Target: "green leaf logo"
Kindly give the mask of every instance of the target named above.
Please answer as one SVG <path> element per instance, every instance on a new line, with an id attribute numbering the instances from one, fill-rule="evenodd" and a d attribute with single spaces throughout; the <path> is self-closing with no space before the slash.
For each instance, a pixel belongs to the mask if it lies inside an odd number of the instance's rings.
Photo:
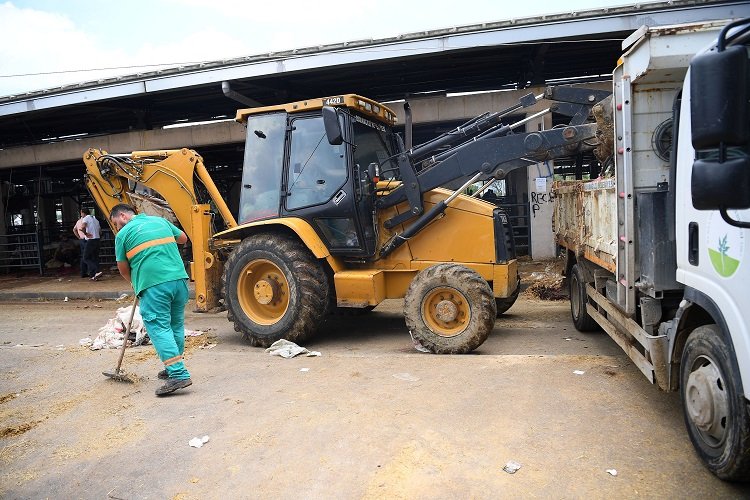
<path id="1" fill-rule="evenodd" d="M 710 248 L 708 250 L 711 262 L 716 271 L 723 277 L 730 277 L 737 269 L 740 262 L 727 254 L 730 248 L 727 241 L 727 236 L 726 234 L 718 240 L 718 251 Z"/>

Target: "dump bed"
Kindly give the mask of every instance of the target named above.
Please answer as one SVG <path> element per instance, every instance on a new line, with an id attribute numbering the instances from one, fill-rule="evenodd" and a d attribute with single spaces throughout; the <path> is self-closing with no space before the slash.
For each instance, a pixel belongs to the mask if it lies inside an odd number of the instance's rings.
<path id="1" fill-rule="evenodd" d="M 614 273 L 616 269 L 617 245 L 616 228 L 616 190 L 614 177 L 589 181 L 556 181 L 553 186 L 555 199 L 553 221 L 553 228 L 559 245 Z"/>

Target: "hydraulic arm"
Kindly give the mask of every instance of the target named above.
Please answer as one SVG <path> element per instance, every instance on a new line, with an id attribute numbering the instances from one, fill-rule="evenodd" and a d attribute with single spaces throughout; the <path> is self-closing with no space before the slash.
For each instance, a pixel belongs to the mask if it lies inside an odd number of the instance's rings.
<path id="1" fill-rule="evenodd" d="M 597 124 L 585 123 L 594 105 L 609 96 L 611 92 L 569 87 L 549 87 L 544 94 L 536 97 L 530 94 L 521 99 L 518 104 L 501 112 L 482 115 L 443 135 L 399 154 L 396 158 L 402 181 L 400 186 L 377 200 L 377 208 L 391 207 L 405 201 L 409 202 L 410 210 L 386 221 L 384 226 L 391 228 L 419 216 L 403 233 L 395 235 L 381 250 L 380 256 L 385 257 L 418 232 L 443 212 L 452 198 L 445 200 L 424 214 L 421 194 L 459 179 L 468 179 L 459 191 L 481 178 L 503 179 L 510 171 L 537 162 L 567 156 L 595 149 L 595 141 L 587 142 L 596 137 Z M 543 131 L 514 134 L 513 129 L 533 119 L 553 111 L 571 117 L 568 125 Z M 521 121 L 508 125 L 501 123 L 500 118 L 519 108 L 530 106 L 542 98 L 556 101 L 554 105 Z M 450 148 L 435 155 L 431 154 L 446 147 Z"/>
<path id="2" fill-rule="evenodd" d="M 84 180 L 97 205 L 108 213 L 117 203 L 126 203 L 143 208 L 145 197 L 138 192 L 146 188 L 157 193 L 164 199 L 190 240 L 192 251 L 191 276 L 196 285 L 196 308 L 200 311 L 209 311 L 219 305 L 221 274 L 221 264 L 209 247 L 210 237 L 215 233 L 214 222 L 215 214 L 210 203 L 202 203 L 196 192 L 196 182 L 204 188 L 211 202 L 223 221 L 224 228 L 236 227 L 237 223 L 206 169 L 201 156 L 190 149 L 151 151 L 141 151 L 125 154 L 112 155 L 98 149 L 89 149 L 84 155 L 87 172 Z"/>

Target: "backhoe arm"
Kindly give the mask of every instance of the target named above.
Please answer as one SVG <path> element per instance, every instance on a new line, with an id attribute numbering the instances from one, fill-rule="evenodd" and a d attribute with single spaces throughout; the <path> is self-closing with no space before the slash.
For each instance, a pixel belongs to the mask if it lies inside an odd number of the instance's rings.
<path id="1" fill-rule="evenodd" d="M 106 216 L 116 204 L 125 203 L 133 205 L 141 212 L 163 215 L 171 211 L 192 243 L 191 279 L 195 281 L 196 310 L 205 312 L 217 307 L 220 294 L 221 263 L 209 247 L 209 239 L 215 232 L 212 209 L 210 204 L 200 202 L 196 193 L 196 179 L 205 189 L 224 223 L 224 228 L 236 227 L 237 223 L 206 169 L 201 156 L 197 152 L 187 149 L 155 151 L 143 151 L 116 155 L 90 148 L 83 157 L 86 168 L 85 182 L 92 196 Z M 137 192 L 143 186 L 158 193 L 166 202 L 168 208 L 160 206 L 159 200 Z M 107 217 L 111 230 L 116 231 Z"/>

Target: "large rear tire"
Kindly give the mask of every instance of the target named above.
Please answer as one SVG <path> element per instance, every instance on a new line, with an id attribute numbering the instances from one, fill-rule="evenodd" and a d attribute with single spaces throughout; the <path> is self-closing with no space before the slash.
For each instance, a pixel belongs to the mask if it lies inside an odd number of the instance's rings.
<path id="1" fill-rule="evenodd" d="M 445 263 L 432 266 L 417 274 L 410 285 L 404 299 L 404 314 L 407 327 L 414 339 L 418 341 L 431 352 L 441 354 L 454 354 L 467 353 L 479 347 L 488 337 L 494 326 L 496 315 L 496 305 L 492 291 L 487 282 L 478 274 L 472 270 L 457 264 Z"/>
<path id="2" fill-rule="evenodd" d="M 284 338 L 293 342 L 299 342 L 312 336 L 324 321 L 329 300 L 328 280 L 319 262 L 300 242 L 280 234 L 261 234 L 248 237 L 233 250 L 225 265 L 225 271 L 222 279 L 225 303 L 228 311 L 228 319 L 234 323 L 234 328 L 250 341 L 251 345 L 267 347 L 277 340 Z"/>
<path id="3" fill-rule="evenodd" d="M 680 368 L 680 391 L 687 430 L 696 452 L 709 470 L 723 480 L 750 480 L 750 418 L 737 363 L 730 345 L 720 327 L 713 323 L 696 328 L 688 337 L 682 356 Z"/>
<path id="4" fill-rule="evenodd" d="M 581 332 L 589 332 L 598 330 L 599 326 L 593 318 L 588 313 L 585 306 L 588 302 L 588 296 L 586 290 L 586 281 L 583 272 L 577 263 L 572 267 L 569 279 L 569 289 L 571 313 L 573 322 L 577 330 Z"/>

